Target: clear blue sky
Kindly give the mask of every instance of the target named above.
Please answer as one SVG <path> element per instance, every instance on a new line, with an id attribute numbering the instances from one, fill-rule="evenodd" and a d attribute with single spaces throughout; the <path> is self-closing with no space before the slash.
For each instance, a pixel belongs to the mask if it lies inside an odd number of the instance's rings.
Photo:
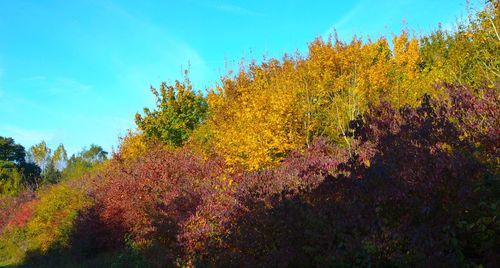
<path id="1" fill-rule="evenodd" d="M 181 77 L 181 69 L 190 65 L 192 82 L 201 90 L 213 84 L 226 69 L 226 62 L 233 64 L 243 58 L 281 57 L 284 52 L 292 53 L 297 49 L 303 53 L 307 52 L 307 43 L 319 36 L 325 36 L 335 27 L 342 38 L 349 39 L 353 33 L 375 37 L 399 32 L 403 19 L 416 34 L 427 33 L 441 22 L 444 28 L 452 28 L 456 19 L 465 15 L 465 0 L 453 0 L 303 1 L 269 1 L 265 0 L 239 1 L 178 0 L 174 1 L 131 1 L 85 0 L 81 1 L 21 0 L 0 0 L 0 136 L 11 136 L 26 147 L 45 139 L 52 148 L 63 142 L 70 153 L 78 152 L 83 147 L 95 143 L 109 150 L 118 143 L 118 137 L 134 126 L 134 114 L 145 106 L 151 106 L 154 101 L 148 85 L 157 85 L 162 81 L 170 82 Z"/>

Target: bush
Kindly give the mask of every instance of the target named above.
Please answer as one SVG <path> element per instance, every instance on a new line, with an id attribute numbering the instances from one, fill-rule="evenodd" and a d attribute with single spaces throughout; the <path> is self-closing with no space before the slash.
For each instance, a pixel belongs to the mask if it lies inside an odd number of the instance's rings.
<path id="1" fill-rule="evenodd" d="M 37 194 L 37 198 L 29 202 L 25 202 L 9 221 L 0 235 L 0 263 L 19 263 L 30 256 L 44 254 L 50 251 L 62 250 L 66 248 L 70 247 L 70 240 L 76 220 L 79 214 L 86 209 L 91 206 L 90 200 L 86 197 L 85 193 L 79 189 L 65 184 L 59 184 L 45 189 Z"/>
<path id="2" fill-rule="evenodd" d="M 223 162 L 218 159 L 203 159 L 186 150 L 169 151 L 158 148 L 150 148 L 145 154 L 134 161 L 124 160 L 119 156 L 112 160 L 109 168 L 97 174 L 95 178 L 96 182 L 95 196 L 97 204 L 96 209 L 99 221 L 103 223 L 102 228 L 109 230 L 106 242 L 110 249 L 124 247 L 126 239 L 146 257 L 153 265 L 172 265 L 182 253 L 182 249 L 177 240 L 177 236 L 182 223 L 195 213 L 197 207 L 202 201 L 203 197 L 209 195 L 214 189 L 213 185 L 224 172 L 225 168 Z"/>

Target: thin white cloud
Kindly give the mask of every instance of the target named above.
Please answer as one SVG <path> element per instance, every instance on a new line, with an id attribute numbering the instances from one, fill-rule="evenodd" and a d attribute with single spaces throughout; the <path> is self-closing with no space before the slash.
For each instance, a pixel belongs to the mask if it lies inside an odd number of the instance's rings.
<path id="1" fill-rule="evenodd" d="M 241 15 L 254 16 L 264 16 L 265 14 L 247 9 L 240 6 L 228 4 L 222 4 L 218 5 L 212 6 L 216 9 L 223 12 Z"/>
<path id="2" fill-rule="evenodd" d="M 348 41 L 355 35 L 363 34 L 364 37 L 385 36 L 391 34 L 388 26 L 388 22 L 405 21 L 405 17 L 400 17 L 399 10 L 403 10 L 409 9 L 416 0 L 404 0 L 388 2 L 375 2 L 364 0 L 359 0 L 353 8 L 329 27 L 328 30 L 323 33 L 323 38 L 327 38 L 335 29 L 341 38 Z M 370 24 L 360 24 L 359 17 L 366 21 L 370 21 Z"/>
<path id="3" fill-rule="evenodd" d="M 81 82 L 75 79 L 68 77 L 49 77 L 42 75 L 37 75 L 35 76 L 28 77 L 23 80 L 27 81 L 35 87 L 45 90 L 49 94 L 56 96 L 65 97 L 69 97 L 81 95 L 85 94 L 92 90 L 93 86 Z"/>
<path id="4" fill-rule="evenodd" d="M 58 95 L 63 94 L 78 95 L 85 94 L 92 90 L 93 86 L 85 84 L 73 79 L 65 77 L 59 77 L 50 82 L 50 85 L 48 89 L 51 94 Z"/>
<path id="5" fill-rule="evenodd" d="M 120 80 L 127 79 L 129 85 L 135 88 L 147 88 L 149 84 L 158 82 L 153 80 L 157 77 L 163 80 L 167 78 L 178 78 L 181 74 L 181 68 L 190 69 L 190 77 L 193 83 L 200 85 L 209 78 L 211 72 L 207 64 L 201 55 L 189 44 L 183 40 L 173 35 L 147 18 L 138 16 L 118 5 L 114 3 L 107 2 L 100 4 L 107 10 L 127 22 L 127 27 L 130 27 L 130 32 L 140 31 L 145 37 L 142 43 L 145 46 L 138 48 L 145 50 L 154 51 L 158 56 L 155 61 L 138 66 L 119 53 L 110 55 L 110 60 L 116 73 Z"/>
<path id="6" fill-rule="evenodd" d="M 323 34 L 323 38 L 328 38 L 330 34 L 331 34 L 336 30 L 338 30 L 344 27 L 357 15 L 358 15 L 361 10 L 363 5 L 363 1 L 360 1 L 344 15 L 329 27 Z"/>
<path id="7" fill-rule="evenodd" d="M 56 136 L 54 132 L 50 131 L 42 131 L 22 128 L 11 126 L 0 126 L 0 135 L 15 138 L 16 142 L 21 144 L 27 148 L 42 141 L 43 140 L 49 142 L 53 140 Z"/>

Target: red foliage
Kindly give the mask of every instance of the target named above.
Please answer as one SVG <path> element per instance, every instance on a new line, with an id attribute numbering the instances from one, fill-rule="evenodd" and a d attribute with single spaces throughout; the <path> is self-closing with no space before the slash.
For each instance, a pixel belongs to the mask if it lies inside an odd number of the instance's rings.
<path id="1" fill-rule="evenodd" d="M 28 221 L 31 217 L 33 213 L 36 204 L 36 200 L 33 200 L 22 204 L 18 210 L 14 213 L 8 225 L 11 226 L 19 227 L 23 227 Z"/>
<path id="2" fill-rule="evenodd" d="M 33 192 L 29 191 L 26 191 L 15 197 L 6 197 L 2 198 L 0 206 L 0 233 L 9 225 L 19 225 L 21 226 L 25 224 L 33 211 L 33 204 L 35 196 Z"/>
<path id="3" fill-rule="evenodd" d="M 244 174 L 226 206 L 209 204 L 200 208 L 201 213 L 194 221 L 201 221 L 214 215 L 221 215 L 215 224 L 218 228 L 192 228 L 196 234 L 188 245 L 197 245 L 192 253 L 199 265 L 246 266 L 330 266 L 335 265 L 426 266 L 438 263 L 453 266 L 475 263 L 493 264 L 497 259 L 495 248 L 498 243 L 499 228 L 495 219 L 498 211 L 498 177 L 476 157 L 477 141 L 469 139 L 464 135 L 463 116 L 478 115 L 482 105 L 464 108 L 458 105 L 451 106 L 443 102 L 433 102 L 426 96 L 421 107 L 396 110 L 385 104 L 373 108 L 363 119 L 351 124 L 357 128 L 352 132 L 358 142 L 355 156 L 344 162 L 323 143 L 316 151 L 321 153 L 287 160 L 281 169 Z M 473 97 L 465 90 L 453 92 L 451 96 L 457 101 L 482 102 L 479 98 L 465 100 Z M 498 138 L 494 131 L 485 131 L 480 141 L 490 142 Z M 497 116 L 484 116 L 483 125 L 494 125 Z M 489 144 L 497 149 L 498 143 L 493 142 Z M 334 170 L 338 163 L 339 171 Z"/>
<path id="4" fill-rule="evenodd" d="M 500 109 L 498 91 L 494 89 L 483 89 L 480 97 L 474 95 L 469 88 L 461 86 L 452 86 L 448 85 L 448 90 L 450 97 L 450 106 L 448 116 L 457 120 L 457 125 L 465 139 L 477 147 L 476 154 L 481 154 L 479 157 L 486 162 L 491 161 L 493 165 L 498 165 L 500 154 Z"/>
<path id="5" fill-rule="evenodd" d="M 97 185 L 95 196 L 97 203 L 97 211 L 101 222 L 112 232 L 108 235 L 112 242 L 123 242 L 126 234 L 130 236 L 135 244 L 141 248 L 145 249 L 153 263 L 162 263 L 175 260 L 180 254 L 180 249 L 177 240 L 178 229 L 190 216 L 194 214 L 203 197 L 210 195 L 214 188 L 212 184 L 217 181 L 217 177 L 224 173 L 225 168 L 223 162 L 218 159 L 211 159 L 205 160 L 186 150 L 168 151 L 157 148 L 151 148 L 146 154 L 133 162 L 121 160 L 119 156 L 114 159 L 110 168 L 101 173 L 96 177 Z M 157 250 L 161 251 L 160 255 Z"/>
<path id="6" fill-rule="evenodd" d="M 305 190 L 314 188 L 322 182 L 326 176 L 336 174 L 336 166 L 346 159 L 347 151 L 338 149 L 325 143 L 325 140 L 318 139 L 304 154 L 294 153 L 284 161 L 280 167 L 274 169 L 231 175 L 236 185 L 224 191 L 217 192 L 205 198 L 198 208 L 196 213 L 186 223 L 179 237 L 191 258 L 207 260 L 222 255 L 235 255 L 244 248 L 253 248 L 255 242 L 261 242 L 257 236 L 241 238 L 231 241 L 228 235 L 240 231 L 241 224 L 256 227 L 260 225 L 254 221 L 265 219 L 258 213 L 273 206 L 286 198 L 292 198 Z M 274 232 L 279 233 L 283 226 L 275 226 Z M 222 264 L 215 261 L 211 265 L 218 265 Z M 266 236 L 267 232 L 260 235 Z"/>
<path id="7" fill-rule="evenodd" d="M 95 177 L 96 186 L 94 190 L 96 206 L 89 219 L 94 219 L 95 233 L 111 245 L 124 245 L 127 236 L 153 266 L 168 266 L 179 260 L 191 265 L 208 266 L 330 266 L 335 265 L 384 266 L 429 266 L 437 263 L 449 266 L 494 263 L 498 254 L 494 250 L 499 244 L 498 207 L 499 186 L 497 168 L 492 164 L 498 156 L 498 93 L 485 90 L 483 98 L 475 97 L 465 88 L 449 86 L 451 100 L 437 102 L 425 97 L 418 108 L 405 107 L 397 110 L 386 104 L 374 107 L 361 119 L 351 122 L 352 134 L 355 140 L 354 156 L 319 139 L 303 153 L 293 153 L 277 168 L 253 172 L 227 173 L 223 161 L 217 158 L 204 159 L 185 149 L 170 151 L 153 147 L 144 155 L 134 160 L 125 160 L 116 155 L 109 167 Z"/>

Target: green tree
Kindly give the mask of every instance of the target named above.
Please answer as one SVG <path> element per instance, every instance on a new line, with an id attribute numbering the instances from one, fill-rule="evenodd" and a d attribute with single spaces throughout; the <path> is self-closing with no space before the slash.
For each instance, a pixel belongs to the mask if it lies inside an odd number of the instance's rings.
<path id="1" fill-rule="evenodd" d="M 20 169 L 22 174 L 23 174 L 23 184 L 32 188 L 35 189 L 39 187 L 41 182 L 41 168 L 35 163 L 30 162 L 26 162 L 21 165 Z"/>
<path id="2" fill-rule="evenodd" d="M 25 150 L 23 146 L 15 143 L 14 139 L 0 136 L 0 160 L 13 162 L 17 164 L 21 164 L 25 162 L 25 157 L 26 155 Z"/>
<path id="3" fill-rule="evenodd" d="M 14 139 L 0 136 L 0 194 L 13 194 L 20 190 L 23 184 L 30 186 L 37 186 L 39 179 L 41 170 L 35 163 L 27 162 L 25 148 L 21 145 L 15 143 Z"/>
<path id="4" fill-rule="evenodd" d="M 208 106 L 206 100 L 200 92 L 194 91 L 188 77 L 182 82 L 176 81 L 174 85 L 167 85 L 164 81 L 160 86 L 159 90 L 153 87 L 150 88 L 156 99 L 156 110 L 152 111 L 144 107 L 144 115 L 136 114 L 136 123 L 139 129 L 144 133 L 147 138 L 157 139 L 166 144 L 173 146 L 180 146 L 186 142 L 195 128 L 204 120 Z"/>
<path id="5" fill-rule="evenodd" d="M 61 178 L 61 172 L 58 170 L 53 161 L 48 161 L 46 165 L 41 174 L 42 180 L 43 183 L 47 184 L 54 184 L 59 182 Z"/>
<path id="6" fill-rule="evenodd" d="M 84 149 L 80 154 L 83 160 L 84 160 L 90 163 L 97 163 L 102 162 L 107 159 L 108 152 L 104 151 L 104 149 L 100 146 L 93 144 L 92 144 L 89 149 Z"/>
<path id="7" fill-rule="evenodd" d="M 22 185 L 22 175 L 15 164 L 9 161 L 0 160 L 0 195 L 12 195 L 17 193 L 21 189 Z"/>
<path id="8" fill-rule="evenodd" d="M 43 141 L 33 146 L 29 149 L 28 156 L 29 160 L 40 166 L 42 171 L 41 174 L 41 178 L 40 183 L 44 184 L 51 183 L 57 183 L 60 179 L 61 176 L 54 162 L 54 158 L 52 155 L 52 151 L 47 145 L 45 141 Z M 58 153 L 60 156 L 61 152 Z"/>
<path id="9" fill-rule="evenodd" d="M 61 177 L 65 180 L 72 179 L 76 179 L 81 177 L 91 170 L 97 165 L 104 162 L 107 158 L 108 152 L 104 151 L 102 147 L 95 145 L 91 145 L 89 149 L 84 148 L 81 152 L 76 155 L 72 155 L 68 160 L 66 166 L 62 171 Z"/>
<path id="10" fill-rule="evenodd" d="M 486 2 L 485 8 L 474 15 L 470 15 L 467 22 L 463 22 L 459 24 L 455 32 L 448 32 L 440 29 L 421 39 L 422 66 L 428 82 L 445 82 L 463 84 L 471 87 L 477 91 L 482 88 L 498 88 L 498 82 L 500 78 L 500 38 L 499 29 L 500 31 L 500 1 L 496 0 Z"/>

